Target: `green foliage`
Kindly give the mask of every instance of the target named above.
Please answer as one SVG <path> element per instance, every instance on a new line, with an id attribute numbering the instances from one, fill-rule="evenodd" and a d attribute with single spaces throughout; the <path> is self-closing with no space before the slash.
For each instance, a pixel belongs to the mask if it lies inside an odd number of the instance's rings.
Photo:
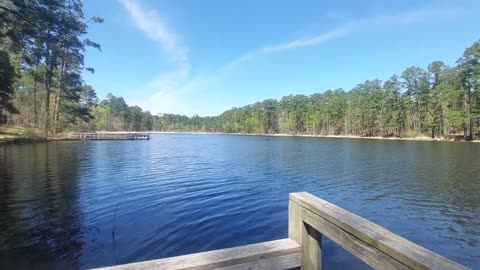
<path id="1" fill-rule="evenodd" d="M 239 133 L 259 133 L 270 134 L 275 133 L 300 134 L 378 136 L 391 137 L 442 136 L 479 129 L 480 121 L 480 94 L 478 80 L 480 61 L 479 45 L 477 41 L 472 47 L 468 48 L 456 67 L 450 68 L 440 61 L 433 62 L 425 69 L 418 67 L 407 68 L 400 77 L 395 75 L 383 83 L 379 80 L 368 80 L 349 91 L 339 89 L 316 93 L 310 96 L 300 95 L 285 96 L 278 101 L 271 99 L 242 107 L 229 109 L 217 117 L 189 117 L 178 115 L 164 114 L 154 117 L 153 130 L 172 131 L 197 131 Z"/>
<path id="2" fill-rule="evenodd" d="M 405 137 L 410 138 L 415 138 L 419 136 L 420 134 L 415 130 L 408 130 L 405 135 Z"/>
<path id="3" fill-rule="evenodd" d="M 94 17 L 86 22 L 80 0 L 52 0 L 48 1 L 40 0 L 5 0 L 0 3 L 0 39 L 2 46 L 18 61 L 15 63 L 20 83 L 17 87 L 32 104 L 16 103 L 21 112 L 33 115 L 18 121 L 25 125 L 32 125 L 39 128 L 40 117 L 42 119 L 45 136 L 58 132 L 67 125 L 75 124 L 77 120 L 89 121 L 90 117 L 90 108 L 80 104 L 80 94 L 82 90 L 83 82 L 81 75 L 83 70 L 94 70 L 84 67 L 84 54 L 86 47 L 92 47 L 100 49 L 100 45 L 84 37 L 87 33 L 87 22 L 102 23 L 102 18 Z M 32 79 L 31 84 L 25 84 L 27 76 Z M 30 110 L 25 106 L 31 106 L 33 110 Z"/>
<path id="4" fill-rule="evenodd" d="M 392 137 L 442 136 L 464 132 L 464 127 L 469 125 L 467 119 L 473 119 L 472 126 L 478 126 L 479 116 L 478 91 L 473 91 L 471 100 L 472 114 L 468 113 L 465 103 L 463 70 L 460 66 L 451 68 L 436 60 L 425 69 L 418 67 L 410 67 L 403 72 L 401 78 L 395 75 L 383 83 L 379 80 L 368 80 L 347 91 L 342 89 L 328 90 L 322 93 L 316 93 L 309 96 L 301 95 L 292 95 L 283 97 L 279 101 L 271 99 L 245 106 L 228 110 L 217 116 L 207 117 L 167 114 L 151 115 L 149 111 L 143 112 L 138 106 L 128 106 L 124 100 L 111 94 L 96 107 L 92 109 L 95 118 L 92 122 L 93 129 L 126 130 L 189 131 L 261 134 L 274 134 L 279 133 L 292 134 L 377 136 Z M 468 58 L 472 57 L 470 52 Z"/>
<path id="5" fill-rule="evenodd" d="M 152 131 L 153 129 L 154 119 L 152 115 L 149 111 L 147 111 L 142 114 L 141 130 L 144 131 Z"/>
<path id="6" fill-rule="evenodd" d="M 43 128 L 46 136 L 53 133 L 69 131 L 121 130 L 136 131 L 192 131 L 267 134 L 285 133 L 290 134 L 382 136 L 442 136 L 461 133 L 466 137 L 474 138 L 480 129 L 480 40 L 467 48 L 454 67 L 449 67 L 440 61 L 433 62 L 426 69 L 419 67 L 409 67 L 399 76 L 395 75 L 385 82 L 376 79 L 363 82 L 348 91 L 336 89 L 310 95 L 290 95 L 277 100 L 271 99 L 238 108 L 232 108 L 217 116 L 200 117 L 196 114 L 192 117 L 170 114 L 153 115 L 137 106 L 129 106 L 123 98 L 110 94 L 100 103 L 93 87 L 84 84 L 81 74 L 84 70 L 94 74 L 94 68 L 84 66 L 84 52 L 87 46 L 101 50 L 101 46 L 86 36 L 89 23 L 102 23 L 103 19 L 98 17 L 84 18 L 81 0 L 2 0 L 0 6 L 0 117 L 10 123 L 30 128 Z"/>
<path id="7" fill-rule="evenodd" d="M 32 128 L 26 128 L 23 130 L 22 137 L 29 139 L 40 139 L 42 136 L 36 129 Z"/>

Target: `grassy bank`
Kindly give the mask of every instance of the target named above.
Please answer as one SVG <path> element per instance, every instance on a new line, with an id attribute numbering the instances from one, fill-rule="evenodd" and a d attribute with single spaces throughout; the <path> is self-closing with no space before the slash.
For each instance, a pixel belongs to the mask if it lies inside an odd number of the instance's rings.
<path id="1" fill-rule="evenodd" d="M 41 133 L 38 129 L 26 128 L 18 126 L 0 126 L 0 144 L 17 143 L 28 143 L 43 142 L 47 140 L 41 137 Z"/>

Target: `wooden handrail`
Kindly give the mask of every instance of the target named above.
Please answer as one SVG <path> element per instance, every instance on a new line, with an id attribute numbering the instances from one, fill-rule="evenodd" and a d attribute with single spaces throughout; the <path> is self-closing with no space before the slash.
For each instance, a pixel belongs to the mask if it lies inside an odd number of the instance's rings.
<path id="1" fill-rule="evenodd" d="M 300 245 L 302 249 L 302 269 L 321 269 L 321 236 L 324 235 L 375 269 L 469 269 L 463 266 L 399 236 L 376 224 L 326 201 L 305 192 L 290 194 L 289 209 L 289 237 Z"/>
<path id="2" fill-rule="evenodd" d="M 229 270 L 252 269 L 292 269 L 300 267 L 300 246 L 294 241 L 290 239 L 283 239 L 272 241 L 231 248 L 204 252 L 162 259 L 134 263 L 102 268 L 98 269 L 107 270 L 124 270 L 129 269 L 144 270 L 148 269 L 175 270 L 199 270 L 216 269 Z"/>
<path id="3" fill-rule="evenodd" d="M 218 269 L 226 270 L 257 269 L 295 269 L 299 267 L 303 270 L 322 269 L 322 251 L 321 240 L 323 235 L 334 241 L 355 256 L 375 269 L 433 269 L 437 270 L 450 269 L 469 269 L 461 265 L 437 254 L 393 233 L 382 227 L 335 205 L 305 192 L 290 194 L 289 206 L 288 229 L 289 238 L 285 239 L 231 248 L 161 259 L 101 268 L 105 270 L 135 269 L 140 270 L 152 269 L 181 270 L 195 270 Z"/>

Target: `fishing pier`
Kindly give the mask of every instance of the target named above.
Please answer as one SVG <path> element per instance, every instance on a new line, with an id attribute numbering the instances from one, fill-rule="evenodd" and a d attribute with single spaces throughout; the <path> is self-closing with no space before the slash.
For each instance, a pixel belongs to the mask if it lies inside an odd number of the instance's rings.
<path id="1" fill-rule="evenodd" d="M 67 135 L 64 139 L 69 140 L 149 140 L 150 138 L 149 133 L 127 132 L 96 132 L 94 133 L 71 133 Z"/>

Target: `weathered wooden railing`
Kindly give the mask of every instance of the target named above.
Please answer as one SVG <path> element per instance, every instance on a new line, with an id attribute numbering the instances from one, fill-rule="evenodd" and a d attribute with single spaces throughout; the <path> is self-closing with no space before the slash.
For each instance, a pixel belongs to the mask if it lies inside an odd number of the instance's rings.
<path id="1" fill-rule="evenodd" d="M 193 270 L 216 269 L 229 270 L 252 269 L 290 269 L 300 267 L 300 246 L 292 240 L 287 239 L 273 241 L 250 245 L 187 255 L 149 261 L 134 263 L 104 268 L 104 269 L 117 270 L 135 269 L 138 270 L 156 269 L 169 270 Z"/>
<path id="2" fill-rule="evenodd" d="M 128 269 L 149 269 L 186 270 L 215 269 L 229 270 L 246 269 L 293 269 L 297 268 L 306 269 L 321 269 L 322 265 L 321 238 L 325 236 L 332 240 L 367 264 L 375 269 L 468 269 L 463 266 L 445 258 L 395 234 L 378 225 L 308 193 L 290 193 L 288 228 L 290 238 L 244 246 L 162 259 L 115 266 L 106 268 L 111 270 Z"/>
<path id="3" fill-rule="evenodd" d="M 467 269 L 467 268 L 420 246 L 397 235 L 374 223 L 308 193 L 290 193 L 289 210 L 289 237 L 301 246 L 302 254 L 302 269 L 321 269 L 321 239 L 322 235 L 332 240 L 367 264 L 375 269 Z"/>

